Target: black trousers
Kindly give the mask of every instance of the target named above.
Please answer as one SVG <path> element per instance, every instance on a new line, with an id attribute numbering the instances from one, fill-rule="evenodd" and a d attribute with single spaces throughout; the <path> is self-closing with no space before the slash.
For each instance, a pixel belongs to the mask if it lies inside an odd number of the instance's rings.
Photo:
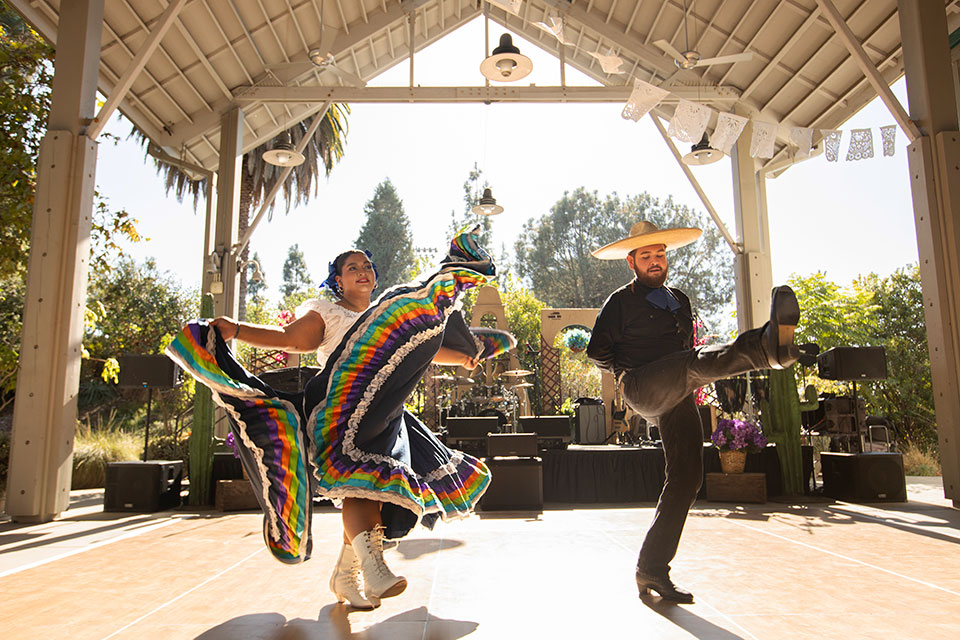
<path id="1" fill-rule="evenodd" d="M 743 332 L 733 343 L 698 348 L 677 352 L 625 372 L 621 379 L 621 390 L 627 404 L 636 412 L 659 427 L 665 458 L 665 482 L 654 517 L 639 554 L 638 568 L 648 573 L 667 573 L 676 552 L 688 512 L 695 500 L 703 479 L 703 430 L 694 398 L 694 390 L 718 380 L 749 371 L 768 367 L 761 339 L 763 328 Z"/>

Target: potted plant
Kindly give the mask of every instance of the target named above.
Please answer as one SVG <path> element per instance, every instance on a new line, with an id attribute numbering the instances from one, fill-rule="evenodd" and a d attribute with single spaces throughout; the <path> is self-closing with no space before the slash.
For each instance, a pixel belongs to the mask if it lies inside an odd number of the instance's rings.
<path id="1" fill-rule="evenodd" d="M 564 339 L 565 344 L 571 351 L 579 353 L 584 351 L 588 346 L 590 338 L 590 333 L 582 328 L 573 328 L 566 332 Z"/>
<path id="2" fill-rule="evenodd" d="M 743 473 L 747 453 L 753 453 L 761 451 L 767 445 L 767 440 L 756 424 L 745 420 L 723 418 L 719 420 L 716 428 L 711 436 L 711 440 L 718 450 L 723 473 Z"/>

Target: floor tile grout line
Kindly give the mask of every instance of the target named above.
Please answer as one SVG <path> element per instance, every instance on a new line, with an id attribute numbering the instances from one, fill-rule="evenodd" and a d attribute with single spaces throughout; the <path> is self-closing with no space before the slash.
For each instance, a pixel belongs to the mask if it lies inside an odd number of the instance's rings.
<path id="1" fill-rule="evenodd" d="M 695 600 L 697 604 L 702 604 L 712 610 L 715 614 L 724 619 L 737 628 L 742 632 L 754 640 L 758 640 L 757 637 L 728 615 L 719 610 L 707 601 L 697 598 Z M 600 531 L 615 544 L 629 551 L 631 548 L 617 539 L 611 536 L 609 532 L 605 530 Z"/>
<path id="2" fill-rule="evenodd" d="M 263 551 L 265 547 L 261 547 L 256 550 L 237 562 L 207 579 L 157 607 L 106 636 L 102 640 L 107 640 L 135 625 L 164 608 L 177 601 L 196 590 L 206 585 L 224 575 L 235 568 L 239 566 Z"/>
<path id="3" fill-rule="evenodd" d="M 434 563 L 434 569 L 430 589 L 430 593 L 427 606 L 427 618 L 424 622 L 424 626 L 421 640 L 426 640 L 428 636 L 428 630 L 430 611 L 433 605 L 435 587 L 440 568 L 441 559 L 438 556 L 438 560 Z M 443 552 L 443 545 L 446 538 L 445 534 L 441 532 L 438 552 Z"/>
<path id="4" fill-rule="evenodd" d="M 85 523 L 68 519 L 62 519 L 13 530 L 8 533 L 16 534 L 21 533 L 35 534 L 39 536 L 48 535 L 56 531 L 65 529 L 65 525 L 81 525 Z M 152 514 L 145 519 L 143 514 L 132 514 L 110 521 L 95 521 L 99 522 L 112 522 L 124 526 L 144 524 L 148 526 L 152 523 L 160 522 L 170 518 L 181 519 L 185 516 L 168 514 L 156 516 Z M 23 547 L 35 544 L 39 539 L 26 538 L 23 540 L 2 544 L 0 546 L 4 553 L 12 553 Z M 58 538 L 54 537 L 43 544 L 57 544 Z M 99 507 L 96 512 L 100 512 Z"/>
<path id="5" fill-rule="evenodd" d="M 130 531 L 125 534 L 90 544 L 80 548 L 76 548 L 58 555 L 47 558 L 2 572 L 0 572 L 0 579 L 19 572 L 34 568 L 105 546 L 112 543 L 132 538 L 142 534 L 154 531 L 167 526 L 181 521 L 181 518 L 174 518 L 169 520 L 159 520 L 154 524 L 135 531 Z"/>
<path id="6" fill-rule="evenodd" d="M 852 507 L 862 506 L 860 505 L 837 501 L 839 506 L 828 506 L 823 508 L 826 510 L 835 510 L 852 517 L 860 517 L 882 523 L 897 522 L 892 518 L 886 518 L 876 515 L 858 510 Z M 904 520 L 896 523 L 901 526 L 916 529 L 918 533 L 925 533 L 927 530 L 923 528 L 923 523 L 919 521 L 912 522 Z M 960 535 L 953 535 L 950 533 L 943 533 L 944 536 L 960 540 Z M 955 531 L 947 523 L 942 525 L 932 525 Z M 868 506 L 867 508 L 874 509 Z"/>
<path id="7" fill-rule="evenodd" d="M 740 522 L 725 520 L 730 524 L 742 527 L 755 532 L 767 535 L 826 554 L 862 565 L 912 582 L 951 594 L 960 597 L 960 593 L 951 590 L 934 584 L 869 563 L 864 561 L 803 542 L 791 539 L 785 536 L 755 528 Z"/>

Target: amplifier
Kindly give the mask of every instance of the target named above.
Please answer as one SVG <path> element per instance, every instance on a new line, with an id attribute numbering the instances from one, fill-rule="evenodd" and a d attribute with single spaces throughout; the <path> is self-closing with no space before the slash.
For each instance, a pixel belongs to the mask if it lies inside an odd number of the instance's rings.
<path id="1" fill-rule="evenodd" d="M 156 461 L 146 461 L 112 462 L 107 464 L 104 497 L 104 511 L 119 511 L 150 512 L 180 507 L 181 501 L 182 461 Z"/>
<path id="2" fill-rule="evenodd" d="M 542 439 L 551 438 L 558 438 L 566 442 L 571 441 L 571 424 L 570 417 L 566 415 L 555 415 L 553 416 L 519 416 L 519 422 L 521 430 L 526 433 L 536 433 L 538 437 Z"/>
<path id="3" fill-rule="evenodd" d="M 581 404 L 575 408 L 576 438 L 577 442 L 581 444 L 602 444 L 606 437 L 605 411 L 603 404 Z"/>
<path id="4" fill-rule="evenodd" d="M 530 457 L 503 457 L 501 458 L 489 458 L 485 460 L 491 472 L 491 482 L 480 501 L 480 507 L 484 510 L 531 510 L 542 511 L 543 503 L 543 491 L 542 462 L 540 458 Z"/>
<path id="5" fill-rule="evenodd" d="M 180 369 L 169 357 L 162 355 L 137 355 L 129 354 L 120 356 L 119 361 L 120 370 L 118 377 L 118 385 L 123 388 L 153 388 L 168 389 L 177 386 L 180 382 Z"/>
<path id="6" fill-rule="evenodd" d="M 487 442 L 487 455 L 493 457 L 497 456 L 530 457 L 536 457 L 538 452 L 537 434 L 531 433 L 501 434 L 490 433 L 488 437 Z"/>
<path id="7" fill-rule="evenodd" d="M 499 418 L 496 416 L 474 416 L 472 417 L 448 417 L 446 421 L 447 437 L 447 441 L 478 439 L 486 440 L 488 434 L 498 432 Z"/>
<path id="8" fill-rule="evenodd" d="M 819 376 L 824 379 L 850 381 L 887 379 L 887 366 L 884 346 L 876 347 L 834 347 L 820 354 L 817 359 Z"/>

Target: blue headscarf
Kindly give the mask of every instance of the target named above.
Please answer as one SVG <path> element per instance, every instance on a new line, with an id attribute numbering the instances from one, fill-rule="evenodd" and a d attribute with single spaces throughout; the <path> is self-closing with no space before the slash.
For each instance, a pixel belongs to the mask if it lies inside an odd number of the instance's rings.
<path id="1" fill-rule="evenodd" d="M 365 255 L 370 261 L 373 268 L 376 280 L 380 280 L 376 265 L 372 260 L 372 253 L 365 249 L 351 249 L 340 254 L 332 261 L 328 265 L 328 277 L 320 285 L 321 288 L 326 287 L 338 298 L 342 298 L 342 291 L 336 280 L 337 275 L 342 275 L 342 270 L 343 264 L 350 255 L 361 253 Z"/>

